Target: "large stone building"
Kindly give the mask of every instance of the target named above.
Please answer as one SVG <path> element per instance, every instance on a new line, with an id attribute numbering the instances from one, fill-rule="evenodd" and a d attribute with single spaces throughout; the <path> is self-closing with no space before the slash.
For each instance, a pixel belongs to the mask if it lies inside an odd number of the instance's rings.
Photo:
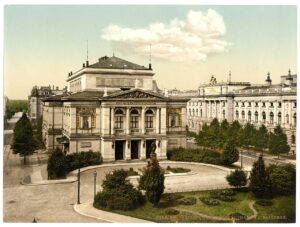
<path id="1" fill-rule="evenodd" d="M 50 96 L 55 95 L 61 94 L 67 91 L 67 88 L 60 90 L 59 87 L 52 87 L 52 89 L 50 85 L 48 86 L 40 86 L 42 87 L 35 86 L 32 88 L 31 93 L 28 97 L 28 102 L 29 106 L 28 113 L 29 118 L 34 125 L 40 117 L 41 117 L 43 112 L 42 107 L 43 109 L 43 104 L 42 99 Z"/>
<path id="2" fill-rule="evenodd" d="M 140 159 L 145 159 L 149 157 L 151 143 L 156 143 L 156 152 L 159 159 L 165 159 L 167 148 L 186 147 L 186 104 L 189 99 L 176 97 L 175 98 L 160 94 L 153 78 L 154 74 L 150 64 L 147 68 L 116 57 L 104 57 L 100 58 L 95 64 L 90 65 L 87 61 L 81 69 L 74 73 L 70 72 L 67 79 L 69 92 L 64 94 L 49 97 L 44 99 L 43 118 L 43 136 L 47 149 L 52 150 L 59 147 L 66 153 L 92 150 L 101 152 L 105 161 Z"/>
<path id="3" fill-rule="evenodd" d="M 198 132 L 204 123 L 210 123 L 215 117 L 220 121 L 226 119 L 230 122 L 237 120 L 243 125 L 249 122 L 258 127 L 263 124 L 271 131 L 279 124 L 286 132 L 292 152 L 295 152 L 296 120 L 296 114 L 297 96 L 296 92 L 297 86 L 297 75 L 291 75 L 290 70 L 287 75 L 281 76 L 281 82 L 278 84 L 273 84 L 269 72 L 265 84 L 259 85 L 252 85 L 247 82 L 226 82 L 218 83 L 213 76 L 209 84 L 200 85 L 196 96 L 191 97 L 191 99 L 187 104 L 187 125 L 191 131 Z"/>

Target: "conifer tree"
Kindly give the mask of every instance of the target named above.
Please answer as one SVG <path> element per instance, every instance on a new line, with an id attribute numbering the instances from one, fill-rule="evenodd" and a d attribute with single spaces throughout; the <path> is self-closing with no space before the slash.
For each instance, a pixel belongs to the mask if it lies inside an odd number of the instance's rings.
<path id="1" fill-rule="evenodd" d="M 222 154 L 222 159 L 225 165 L 230 165 L 235 162 L 238 161 L 239 157 L 239 153 L 235 145 L 234 140 L 230 139 L 226 142 L 225 148 Z"/>

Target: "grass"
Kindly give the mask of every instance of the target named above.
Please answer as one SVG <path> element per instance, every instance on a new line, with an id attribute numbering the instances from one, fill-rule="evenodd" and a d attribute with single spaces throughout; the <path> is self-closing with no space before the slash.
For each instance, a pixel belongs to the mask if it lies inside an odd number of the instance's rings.
<path id="1" fill-rule="evenodd" d="M 151 203 L 147 202 L 144 206 L 132 211 L 109 211 L 121 214 L 156 222 L 165 223 L 192 223 L 227 222 L 225 221 L 219 221 L 203 218 L 194 213 L 202 213 L 211 216 L 223 217 L 228 218 L 231 213 L 240 213 L 244 215 L 250 216 L 254 213 L 249 209 L 249 203 L 256 200 L 254 196 L 249 192 L 238 192 L 235 196 L 234 194 L 235 201 L 231 202 L 218 201 L 221 203 L 216 206 L 210 206 L 206 205 L 200 201 L 200 197 L 209 197 L 209 191 L 202 191 L 200 192 L 195 192 L 177 193 L 171 194 L 171 196 L 178 197 L 180 196 L 185 198 L 190 197 L 196 198 L 196 204 L 192 205 L 180 205 L 176 199 L 170 200 L 170 195 L 166 194 L 163 195 L 158 208 L 153 208 Z M 259 223 L 270 222 L 293 222 L 292 219 L 295 214 L 295 196 L 281 196 L 272 199 L 273 205 L 271 206 L 265 206 L 253 205 L 258 212 L 258 216 L 256 220 L 252 220 L 247 222 Z M 192 213 L 180 211 L 180 213 L 176 215 L 167 215 L 165 211 L 171 208 L 176 209 L 184 209 L 193 212 Z"/>
<path id="2" fill-rule="evenodd" d="M 169 166 L 168 165 L 167 170 L 173 173 L 186 173 L 192 171 L 190 169 L 178 167 L 174 167 L 174 168 Z"/>

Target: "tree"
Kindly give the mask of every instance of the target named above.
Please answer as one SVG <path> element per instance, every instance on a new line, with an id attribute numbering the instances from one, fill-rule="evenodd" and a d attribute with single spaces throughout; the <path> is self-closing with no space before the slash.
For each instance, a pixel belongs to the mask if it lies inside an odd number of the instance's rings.
<path id="1" fill-rule="evenodd" d="M 247 123 L 243 129 L 242 132 L 240 139 L 241 141 L 241 145 L 245 147 L 248 147 L 254 144 L 254 137 L 256 133 L 256 130 L 252 124 L 248 123 Z"/>
<path id="2" fill-rule="evenodd" d="M 290 150 L 290 146 L 288 145 L 287 138 L 286 134 L 285 134 L 279 124 L 274 130 L 274 132 L 270 134 L 269 151 L 274 154 L 277 154 L 279 160 L 279 155 L 282 153 L 288 153 Z"/>
<path id="3" fill-rule="evenodd" d="M 26 156 L 32 154 L 33 152 L 36 148 L 36 142 L 33 137 L 32 128 L 31 124 L 25 113 L 24 112 L 22 116 L 18 121 L 14 129 L 14 136 L 13 141 L 12 148 L 15 154 L 19 153 L 19 155 L 24 157 L 24 164 L 26 164 Z"/>
<path id="4" fill-rule="evenodd" d="M 267 169 L 267 173 L 268 171 L 272 192 L 275 194 L 284 195 L 288 195 L 296 192 L 296 171 L 295 167 L 291 164 L 277 165 L 271 164 Z"/>
<path id="5" fill-rule="evenodd" d="M 223 163 L 226 165 L 230 165 L 235 162 L 238 161 L 239 157 L 239 153 L 237 149 L 233 140 L 228 140 L 223 151 L 222 156 Z"/>
<path id="6" fill-rule="evenodd" d="M 270 193 L 270 183 L 269 178 L 267 173 L 262 155 L 260 155 L 259 159 L 255 162 L 254 163 L 251 171 L 250 178 L 250 183 L 249 187 L 253 194 L 257 197 L 264 197 L 268 196 L 268 193 Z"/>
<path id="7" fill-rule="evenodd" d="M 233 140 L 236 145 L 236 146 L 240 146 L 240 140 L 239 138 L 241 134 L 242 128 L 240 124 L 237 120 L 233 121 L 229 128 L 229 130 L 228 134 L 229 138 L 227 138 Z"/>
<path id="8" fill-rule="evenodd" d="M 65 156 L 63 152 L 57 148 L 56 150 L 52 152 L 48 160 L 47 170 L 48 174 L 48 179 L 58 179 L 65 178 L 67 173 L 67 161 Z"/>
<path id="9" fill-rule="evenodd" d="M 216 148 L 220 147 L 220 125 L 217 118 L 214 118 L 209 126 L 207 134 L 207 140 L 209 147 L 214 148 Z"/>
<path id="10" fill-rule="evenodd" d="M 164 171 L 159 165 L 159 163 L 157 159 L 155 151 L 156 147 L 155 142 L 151 147 L 151 151 L 150 160 L 148 163 L 147 167 L 144 169 L 143 174 L 140 178 L 139 184 L 139 188 L 145 190 L 147 199 L 153 204 L 153 207 L 158 207 L 159 202 L 162 195 L 165 187 L 164 184 Z"/>
<path id="11" fill-rule="evenodd" d="M 269 134 L 267 129 L 265 125 L 261 125 L 258 130 L 255 137 L 255 146 L 263 152 L 265 148 L 266 149 L 268 147 L 269 143 Z"/>
<path id="12" fill-rule="evenodd" d="M 247 183 L 247 178 L 246 173 L 242 170 L 236 169 L 236 170 L 232 172 L 228 175 L 227 174 L 226 179 L 230 185 L 235 187 L 238 188 L 246 185 Z"/>
<path id="13" fill-rule="evenodd" d="M 225 119 L 221 122 L 220 131 L 220 147 L 223 147 L 226 143 L 227 139 L 228 141 L 229 135 L 229 130 L 230 126 L 227 120 Z"/>

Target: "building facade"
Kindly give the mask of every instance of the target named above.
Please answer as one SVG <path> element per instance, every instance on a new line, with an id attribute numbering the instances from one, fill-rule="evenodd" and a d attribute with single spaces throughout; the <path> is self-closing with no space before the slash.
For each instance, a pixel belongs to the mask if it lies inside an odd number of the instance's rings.
<path id="1" fill-rule="evenodd" d="M 70 72 L 67 79 L 69 92 L 64 94 L 49 97 L 44 99 L 43 118 L 43 136 L 45 144 L 48 150 L 60 148 L 66 153 L 85 151 L 100 151 L 104 161 L 145 159 L 149 157 L 151 144 L 156 143 L 156 152 L 159 159 L 166 159 L 167 148 L 186 147 L 186 104 L 189 99 L 176 97 L 175 98 L 160 94 L 153 78 L 154 74 L 150 64 L 147 68 L 116 57 L 104 57 L 99 59 L 97 63 L 90 65 L 87 61 L 81 69 L 74 73 Z"/>
<path id="2" fill-rule="evenodd" d="M 190 131 L 198 132 L 204 123 L 210 123 L 215 117 L 220 121 L 225 119 L 229 122 L 236 120 L 243 125 L 249 122 L 258 127 L 264 124 L 269 130 L 273 130 L 278 124 L 282 127 L 287 135 L 292 152 L 295 152 L 296 148 L 295 144 L 296 140 L 296 119 L 297 115 L 296 111 L 297 105 L 297 75 L 291 75 L 290 70 L 287 75 L 281 76 L 281 82 L 278 84 L 273 84 L 269 73 L 264 85 L 252 85 L 246 82 L 234 82 L 218 83 L 214 77 L 212 77 L 210 83 L 199 86 L 198 95 L 191 98 L 187 105 L 187 124 Z"/>
<path id="3" fill-rule="evenodd" d="M 61 94 L 67 91 L 67 88 L 61 89 L 60 91 L 59 87 L 54 88 L 54 86 L 51 88 L 50 84 L 49 86 L 40 86 L 42 87 L 35 86 L 32 88 L 31 93 L 28 97 L 28 102 L 29 106 L 28 111 L 28 116 L 32 123 L 35 124 L 40 117 L 41 117 L 43 112 L 42 107 L 43 109 L 43 104 L 42 99 L 50 96 L 55 95 Z"/>

